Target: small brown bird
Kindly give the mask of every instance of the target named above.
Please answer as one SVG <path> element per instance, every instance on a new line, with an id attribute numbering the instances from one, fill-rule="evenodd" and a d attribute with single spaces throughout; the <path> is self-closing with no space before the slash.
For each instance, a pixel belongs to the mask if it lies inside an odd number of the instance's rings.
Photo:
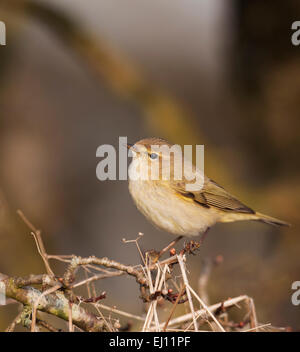
<path id="1" fill-rule="evenodd" d="M 228 193 L 225 189 L 209 178 L 202 174 L 195 182 L 199 182 L 199 189 L 195 191 L 187 190 L 188 181 L 185 176 L 179 180 L 174 177 L 176 169 L 176 161 L 180 163 L 183 161 L 177 161 L 178 156 L 168 153 L 162 152 L 160 147 L 166 146 L 170 149 L 173 145 L 162 139 L 158 138 L 147 138 L 139 141 L 132 145 L 126 145 L 133 153 L 133 159 L 129 167 L 129 191 L 138 209 L 155 225 L 159 228 L 176 235 L 183 236 L 196 236 L 200 234 L 205 234 L 209 228 L 218 222 L 231 222 L 243 220 L 254 220 L 274 225 L 283 226 L 289 225 L 288 223 L 266 215 L 256 212 Z M 170 167 L 170 178 L 165 180 L 162 176 L 168 160 Z M 151 178 L 151 173 L 156 166 L 159 177 Z M 195 166 L 191 164 L 192 167 L 190 172 L 196 172 L 200 175 Z M 143 173 L 149 177 L 138 177 Z M 183 159 L 185 165 L 190 162 Z"/>

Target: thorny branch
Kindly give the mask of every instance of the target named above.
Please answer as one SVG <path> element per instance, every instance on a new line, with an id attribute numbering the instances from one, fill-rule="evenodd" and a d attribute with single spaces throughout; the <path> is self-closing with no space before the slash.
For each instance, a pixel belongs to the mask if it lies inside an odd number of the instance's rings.
<path id="1" fill-rule="evenodd" d="M 135 242 L 142 260 L 142 265 L 126 265 L 107 258 L 99 258 L 92 256 L 85 258 L 72 255 L 47 255 L 40 232 L 19 210 L 19 215 L 29 228 L 34 237 L 38 252 L 42 258 L 47 274 L 31 275 L 24 277 L 9 277 L 0 274 L 0 288 L 4 286 L 6 297 L 22 304 L 22 310 L 5 331 L 13 331 L 17 324 L 21 324 L 33 332 L 44 330 L 53 331 L 61 331 L 48 322 L 45 313 L 58 317 L 67 322 L 67 330 L 74 331 L 74 327 L 84 331 L 119 331 L 129 329 L 132 325 L 131 321 L 127 321 L 126 328 L 122 328 L 118 319 L 112 321 L 111 316 L 105 317 L 102 310 L 143 323 L 143 331 L 179 331 L 192 329 L 196 332 L 206 324 L 212 330 L 225 331 L 235 329 L 245 329 L 257 331 L 261 328 L 258 324 L 253 300 L 247 296 L 243 296 L 227 300 L 212 306 L 207 306 L 189 284 L 186 269 L 186 255 L 193 254 L 201 247 L 195 240 L 185 244 L 182 250 L 177 254 L 175 248 L 168 247 L 170 257 L 160 261 L 161 253 L 165 254 L 167 250 L 157 252 L 152 250 L 142 254 L 138 242 L 142 234 L 135 240 L 123 241 L 126 243 Z M 141 299 L 149 305 L 146 317 L 139 316 L 99 303 L 107 296 L 106 292 L 98 293 L 93 285 L 95 281 L 110 277 L 117 277 L 122 275 L 127 275 L 136 279 L 141 291 Z M 227 310 L 239 302 L 245 302 L 248 308 L 247 315 L 243 322 L 236 323 L 223 320 Z M 56 260 L 66 263 L 67 267 L 63 275 L 55 275 L 49 263 L 49 259 Z M 191 313 L 172 319 L 178 305 L 187 303 Z M 160 306 L 167 301 L 173 304 L 165 317 L 159 311 Z M 86 286 L 88 297 L 81 297 L 73 290 L 80 286 Z M 76 275 L 80 268 L 84 269 L 86 279 L 76 282 Z M 202 281 L 206 284 L 211 268 L 202 272 Z M 92 313 L 89 308 L 93 306 L 99 314 Z M 176 282 L 178 278 L 182 279 L 179 286 Z M 174 271 L 180 268 L 178 277 Z M 199 310 L 195 304 L 200 304 Z M 101 272 L 97 275 L 94 271 Z"/>
<path id="2" fill-rule="evenodd" d="M 151 274 L 145 275 L 143 267 L 127 265 L 118 262 L 107 258 L 98 258 L 94 256 L 86 258 L 74 256 L 52 256 L 47 254 L 42 240 L 41 233 L 26 217 L 20 210 L 18 214 L 24 222 L 29 228 L 35 240 L 38 252 L 43 260 L 47 274 L 31 275 L 27 277 L 10 277 L 4 276 L 0 283 L 5 286 L 5 296 L 23 304 L 23 310 L 6 330 L 11 332 L 20 321 L 32 331 L 39 331 L 40 325 L 48 330 L 54 331 L 56 327 L 52 327 L 48 323 L 38 318 L 38 312 L 45 312 L 56 316 L 69 322 L 69 327 L 73 324 L 84 331 L 104 331 L 109 330 L 104 319 L 100 318 L 82 307 L 82 303 L 91 303 L 95 304 L 99 301 L 106 298 L 105 292 L 94 297 L 85 298 L 77 295 L 72 290 L 78 286 L 87 285 L 91 282 L 108 277 L 118 276 L 126 274 L 135 278 L 138 284 L 147 290 L 152 284 Z M 81 266 L 90 272 L 88 268 L 93 269 L 100 269 L 102 267 L 110 269 L 103 274 L 91 276 L 76 284 L 76 272 Z M 69 264 L 63 276 L 56 276 L 49 263 L 49 259 L 59 259 Z M 156 300 L 159 295 L 171 301 L 174 299 L 170 290 L 165 294 L 157 294 L 153 293 L 148 295 L 148 300 Z M 160 263 L 161 266 L 170 267 L 178 261 L 175 255 L 174 255 Z M 150 272 L 157 270 L 157 264 L 149 262 L 147 269 Z M 190 248 L 182 250 L 185 252 L 190 250 Z M 30 313 L 28 316 L 28 306 Z"/>

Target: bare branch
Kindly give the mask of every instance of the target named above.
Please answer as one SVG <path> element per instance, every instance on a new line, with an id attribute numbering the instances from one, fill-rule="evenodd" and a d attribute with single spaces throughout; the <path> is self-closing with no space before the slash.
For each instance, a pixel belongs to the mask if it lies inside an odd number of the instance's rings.
<path id="1" fill-rule="evenodd" d="M 141 285 L 147 285 L 147 280 L 144 276 L 142 272 L 136 269 L 131 266 L 122 264 L 113 260 L 109 260 L 107 257 L 101 258 L 96 257 L 92 256 L 91 257 L 85 258 L 77 257 L 73 257 L 69 266 L 64 276 L 64 280 L 63 280 L 65 287 L 69 287 L 74 280 L 74 276 L 76 269 L 80 266 L 90 264 L 99 265 L 125 272 L 129 275 L 135 277 L 137 282 Z"/>
<path id="2" fill-rule="evenodd" d="M 223 302 L 220 302 L 216 304 L 209 306 L 205 309 L 201 309 L 195 312 L 195 313 L 197 315 L 197 319 L 199 317 L 205 317 L 207 314 L 207 308 L 211 313 L 218 311 L 217 310 L 221 307 L 228 308 L 236 305 L 240 302 L 247 300 L 249 297 L 245 295 L 241 296 L 240 296 L 230 299 L 229 299 Z M 192 313 L 189 313 L 184 315 L 177 318 L 175 318 L 169 322 L 169 326 L 171 326 L 181 324 L 192 319 Z"/>
<path id="3" fill-rule="evenodd" d="M 3 281 L 6 287 L 6 296 L 14 299 L 25 305 L 33 306 L 38 299 L 39 303 L 37 309 L 44 312 L 54 315 L 64 320 L 69 321 L 69 301 L 66 297 L 63 292 L 58 291 L 54 293 L 45 295 L 40 298 L 42 292 L 32 287 L 25 287 L 21 288 L 15 283 L 19 280 L 15 278 L 8 278 Z M 88 312 L 77 304 L 72 304 L 72 320 L 74 325 L 85 331 L 105 331 L 106 329 L 104 322 L 93 314 Z"/>

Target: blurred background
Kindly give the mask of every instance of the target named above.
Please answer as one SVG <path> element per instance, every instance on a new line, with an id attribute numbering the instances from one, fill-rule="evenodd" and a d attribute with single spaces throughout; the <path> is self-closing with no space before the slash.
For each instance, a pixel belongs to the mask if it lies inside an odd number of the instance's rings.
<path id="1" fill-rule="evenodd" d="M 20 208 L 41 231 L 48 253 L 106 256 L 127 264 L 139 264 L 139 257 L 135 245 L 122 243 L 122 238 L 135 239 L 139 231 L 145 234 L 140 243 L 143 249 L 163 248 L 173 237 L 157 230 L 137 211 L 129 195 L 126 181 L 99 181 L 96 177 L 96 148 L 103 143 L 118 146 L 118 136 L 127 136 L 130 143 L 149 136 L 160 136 L 176 144 L 205 144 L 205 173 L 253 208 L 292 223 L 292 228 L 277 228 L 254 222 L 220 224 L 211 229 L 199 254 L 189 259 L 188 265 L 192 282 L 196 287 L 203 259 L 222 255 L 225 261 L 213 271 L 208 286 L 210 304 L 245 293 L 254 298 L 260 322 L 300 329 L 300 308 L 291 304 L 291 283 L 300 279 L 300 239 L 299 234 L 300 182 L 299 148 L 300 144 L 300 48 L 291 44 L 291 23 L 300 19 L 300 3 L 296 0 L 279 1 L 241 0 L 174 0 L 170 2 L 158 0 L 35 0 L 0 0 L 0 20 L 6 23 L 7 45 L 0 48 L 0 272 L 12 276 L 44 273 L 44 268 L 29 232 L 15 212 Z M 131 278 L 110 278 L 98 284 L 97 289 L 108 293 L 107 304 L 117 305 L 120 309 L 140 314 L 143 310 L 138 288 Z M 0 331 L 4 330 L 17 313 L 16 305 L 0 306 Z"/>

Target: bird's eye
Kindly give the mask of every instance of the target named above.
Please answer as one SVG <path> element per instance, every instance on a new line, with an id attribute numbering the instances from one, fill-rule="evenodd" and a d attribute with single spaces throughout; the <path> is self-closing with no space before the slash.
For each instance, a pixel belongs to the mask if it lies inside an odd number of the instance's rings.
<path id="1" fill-rule="evenodd" d="M 158 155 L 159 154 L 153 153 L 152 153 L 149 155 L 152 160 L 157 159 Z"/>

